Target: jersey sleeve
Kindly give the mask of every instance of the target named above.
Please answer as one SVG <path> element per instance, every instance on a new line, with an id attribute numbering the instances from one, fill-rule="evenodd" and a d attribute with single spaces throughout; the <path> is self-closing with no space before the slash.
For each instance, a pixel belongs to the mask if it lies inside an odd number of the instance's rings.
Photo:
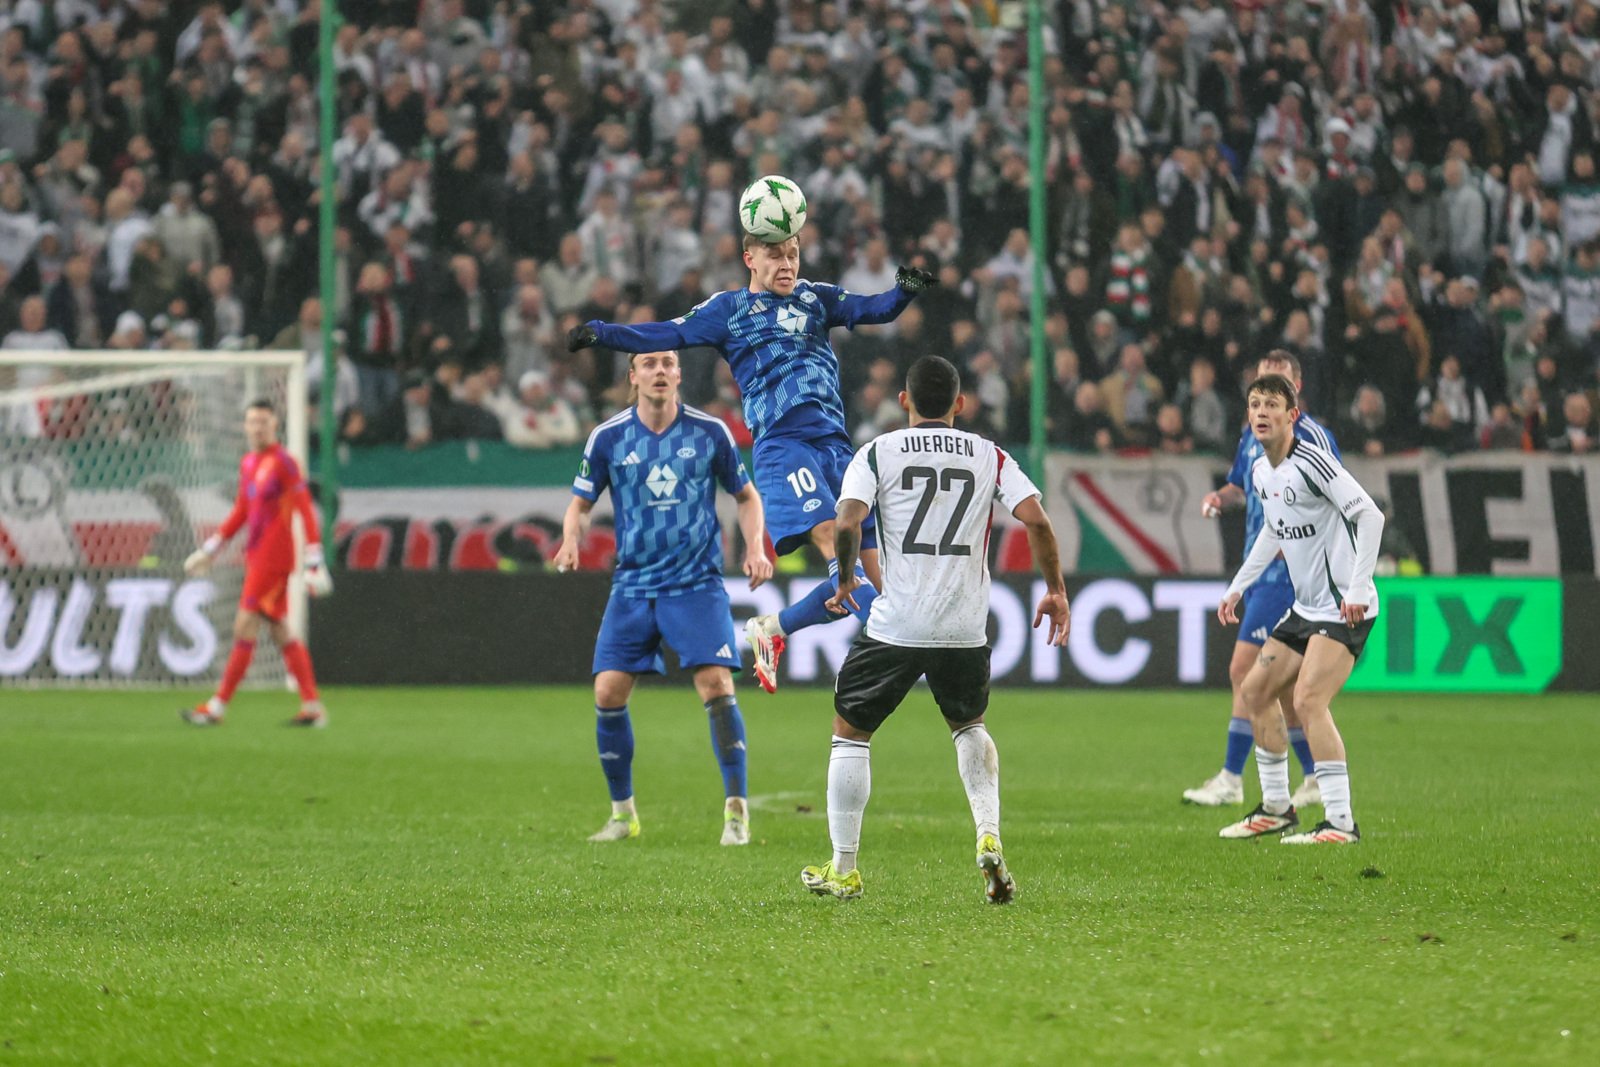
<path id="1" fill-rule="evenodd" d="M 1247 493 L 1251 491 L 1250 476 L 1250 462 L 1244 434 L 1249 434 L 1250 430 L 1246 428 L 1243 432 L 1236 448 L 1234 460 L 1227 477 L 1227 484 L 1233 485 L 1243 490 Z"/>
<path id="2" fill-rule="evenodd" d="M 1039 490 L 1015 460 L 1003 449 L 996 447 L 997 463 L 996 496 L 1008 512 L 1012 512 L 1028 499 L 1042 495 Z"/>
<path id="3" fill-rule="evenodd" d="M 847 499 L 862 502 L 870 507 L 875 504 L 879 482 L 877 451 L 877 442 L 873 442 L 859 450 L 848 465 L 842 480 L 838 499 L 841 504 Z"/>
<path id="4" fill-rule="evenodd" d="M 893 321 L 912 301 L 914 294 L 896 286 L 885 292 L 871 295 L 856 294 L 831 284 L 809 283 L 825 313 L 827 326 L 852 328 L 858 325 L 882 324 Z"/>
<path id="5" fill-rule="evenodd" d="M 1297 437 L 1328 452 L 1336 459 L 1342 460 L 1342 456 L 1331 432 L 1309 417 L 1303 417 L 1296 423 L 1295 430 Z"/>
<path id="6" fill-rule="evenodd" d="M 596 501 L 609 485 L 609 466 L 604 435 L 605 427 L 601 426 L 592 431 L 586 443 L 583 456 L 580 461 L 578 473 L 573 482 L 573 494 L 590 502 Z"/>
<path id="7" fill-rule="evenodd" d="M 320 531 L 318 517 L 310 491 L 297 462 L 285 453 L 281 470 L 282 485 L 281 489 L 291 511 L 300 514 L 307 546 L 320 544 Z"/>
<path id="8" fill-rule="evenodd" d="M 716 294 L 701 303 L 682 316 L 668 321 L 628 325 L 615 324 L 595 321 L 589 323 L 595 330 L 599 344 L 618 351 L 633 353 L 664 351 L 696 346 L 721 347 L 729 339 L 727 301 L 722 294 Z"/>
<path id="9" fill-rule="evenodd" d="M 716 426 L 709 428 L 714 440 L 713 471 L 723 489 L 731 495 L 740 492 L 751 481 L 728 426 L 717 419 Z"/>

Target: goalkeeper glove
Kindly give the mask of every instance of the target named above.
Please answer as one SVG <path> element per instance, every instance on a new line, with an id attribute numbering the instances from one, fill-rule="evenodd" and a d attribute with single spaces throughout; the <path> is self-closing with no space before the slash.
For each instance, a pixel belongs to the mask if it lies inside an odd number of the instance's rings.
<path id="1" fill-rule="evenodd" d="M 314 597 L 326 597 L 333 593 L 333 583 L 330 575 L 325 566 L 322 547 L 318 544 L 311 544 L 306 546 L 304 554 L 304 575 L 308 594 Z"/>
<path id="2" fill-rule="evenodd" d="M 201 547 L 187 557 L 184 563 L 185 574 L 192 577 L 203 575 L 209 571 L 215 554 L 219 551 L 223 543 L 222 538 L 218 535 L 213 534 L 205 541 Z"/>
<path id="3" fill-rule="evenodd" d="M 896 286 L 908 292 L 915 293 L 939 284 L 937 279 L 931 272 L 910 266 L 900 266 L 896 273 Z"/>
<path id="4" fill-rule="evenodd" d="M 567 334 L 566 347 L 569 352 L 575 352 L 581 349 L 593 346 L 599 342 L 597 332 L 593 326 L 586 323 L 571 329 Z"/>

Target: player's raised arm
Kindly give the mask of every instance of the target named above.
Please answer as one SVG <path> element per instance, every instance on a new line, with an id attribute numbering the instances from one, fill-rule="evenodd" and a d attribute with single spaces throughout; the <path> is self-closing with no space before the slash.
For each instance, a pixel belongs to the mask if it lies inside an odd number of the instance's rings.
<path id="1" fill-rule="evenodd" d="M 628 353 L 642 353 L 668 351 L 697 346 L 720 347 L 729 337 L 724 295 L 719 293 L 701 303 L 682 316 L 668 321 L 625 325 L 592 320 L 570 330 L 567 337 L 568 352 L 597 345 Z"/>
<path id="2" fill-rule="evenodd" d="M 883 324 L 895 320 L 920 291 L 938 284 L 937 280 L 931 273 L 914 267 L 902 266 L 896 272 L 896 286 L 882 293 L 867 295 L 856 294 L 832 285 L 814 284 L 813 288 L 824 305 L 829 327 Z"/>

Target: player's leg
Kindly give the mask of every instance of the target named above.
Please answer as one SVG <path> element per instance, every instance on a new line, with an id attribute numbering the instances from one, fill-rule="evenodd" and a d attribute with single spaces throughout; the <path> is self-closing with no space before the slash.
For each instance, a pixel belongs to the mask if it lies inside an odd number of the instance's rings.
<path id="1" fill-rule="evenodd" d="M 320 729 L 327 725 L 327 714 L 319 696 L 309 651 L 288 625 L 284 616 L 287 611 L 287 592 L 280 600 L 282 614 L 266 613 L 269 630 L 288 670 L 296 683 L 301 703 L 299 713 L 288 721 L 288 725 Z"/>
<path id="2" fill-rule="evenodd" d="M 1009 903 L 1015 896 L 1016 884 L 1005 863 L 1000 834 L 1000 772 L 998 750 L 985 725 L 984 716 L 989 702 L 990 648 L 967 648 L 923 650 L 923 663 L 932 693 L 951 732 L 956 751 L 958 771 L 968 798 L 976 829 L 976 862 L 985 882 L 985 899 L 992 904 Z"/>
<path id="3" fill-rule="evenodd" d="M 634 838 L 640 834 L 631 773 L 635 744 L 627 705 L 638 673 L 661 673 L 665 667 L 659 654 L 660 634 L 656 627 L 653 601 L 612 595 L 608 602 L 596 642 L 593 664 L 597 751 L 611 801 L 611 815 L 606 824 L 588 839 L 593 842 L 610 842 Z"/>
<path id="4" fill-rule="evenodd" d="M 1218 835 L 1227 838 L 1248 838 L 1270 833 L 1280 833 L 1298 824 L 1298 818 L 1290 802 L 1287 733 L 1278 699 L 1293 682 L 1300 667 L 1301 653 L 1275 633 L 1264 645 L 1256 663 L 1246 677 L 1241 688 L 1243 703 L 1252 723 L 1256 760 L 1262 795 L 1261 803 L 1241 820 L 1223 828 Z"/>
<path id="5" fill-rule="evenodd" d="M 1302 771 L 1302 781 L 1292 794 L 1291 803 L 1298 810 L 1321 803 L 1321 793 L 1314 771 L 1314 758 L 1301 721 L 1294 703 L 1292 688 L 1280 698 L 1280 707 L 1285 721 L 1288 742 Z"/>
<path id="6" fill-rule="evenodd" d="M 1343 688 L 1354 667 L 1357 658 L 1348 643 L 1335 637 L 1316 633 L 1309 637 L 1305 657 L 1294 692 L 1294 699 L 1315 758 L 1315 773 L 1325 807 L 1325 819 L 1310 831 L 1285 838 L 1286 843 L 1352 843 L 1361 839 L 1353 814 L 1345 746 L 1331 714 L 1331 699 Z M 1329 626 L 1329 630 L 1344 631 L 1342 626 Z"/>
<path id="7" fill-rule="evenodd" d="M 801 882 L 814 893 L 847 899 L 859 896 L 863 890 L 857 863 L 863 817 L 871 793 L 870 739 L 883 722 L 900 704 L 921 675 L 920 664 L 904 650 L 875 641 L 863 635 L 857 638 L 836 677 L 835 710 L 827 784 L 828 823 L 833 855 L 826 864 L 802 868 Z"/>
<path id="8" fill-rule="evenodd" d="M 682 668 L 692 671 L 696 689 L 708 718 L 712 747 L 722 775 L 725 797 L 721 843 L 732 847 L 750 843 L 745 731 L 731 672 L 740 668 L 726 587 L 719 581 L 713 588 L 658 599 L 656 609 L 657 626 L 665 642 L 677 652 Z"/>
<path id="9" fill-rule="evenodd" d="M 200 726 L 219 725 L 223 720 L 227 706 L 248 670 L 253 658 L 262 618 L 261 607 L 263 593 L 271 583 L 271 576 L 253 573 L 247 568 L 243 587 L 233 626 L 233 644 L 218 687 L 210 698 L 198 706 L 181 710 L 180 717 L 190 724 Z"/>

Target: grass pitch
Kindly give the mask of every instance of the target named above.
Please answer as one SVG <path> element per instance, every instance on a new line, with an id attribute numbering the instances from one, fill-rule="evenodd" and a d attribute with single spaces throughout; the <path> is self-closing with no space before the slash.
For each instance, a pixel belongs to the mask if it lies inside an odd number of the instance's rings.
<path id="1" fill-rule="evenodd" d="M 1347 697 L 1336 708 L 1349 745 L 1361 846 L 1298 849 L 1215 838 L 1234 811 L 1180 806 L 1179 792 L 1214 771 L 1223 745 L 1224 695 L 1119 692 L 997 693 L 990 719 L 1003 765 L 1004 839 L 1021 894 L 1007 909 L 982 905 L 970 823 L 948 738 L 923 690 L 878 735 L 862 853 L 866 897 L 850 904 L 811 897 L 797 883 L 798 868 L 829 855 L 823 803 L 831 702 L 826 691 L 745 692 L 757 843 L 743 850 L 719 849 L 720 789 L 704 716 L 687 685 L 644 688 L 633 701 L 642 838 L 615 846 L 584 843 L 608 813 L 585 690 L 367 690 L 330 692 L 331 729 L 298 733 L 278 726 L 293 704 L 282 693 L 241 696 L 220 730 L 184 727 L 169 694 L 0 693 L 0 1062 L 706 1064 L 1022 1062 L 1577 1063 L 1600 1061 L 1600 791 L 1600 723 L 1594 698 Z"/>

